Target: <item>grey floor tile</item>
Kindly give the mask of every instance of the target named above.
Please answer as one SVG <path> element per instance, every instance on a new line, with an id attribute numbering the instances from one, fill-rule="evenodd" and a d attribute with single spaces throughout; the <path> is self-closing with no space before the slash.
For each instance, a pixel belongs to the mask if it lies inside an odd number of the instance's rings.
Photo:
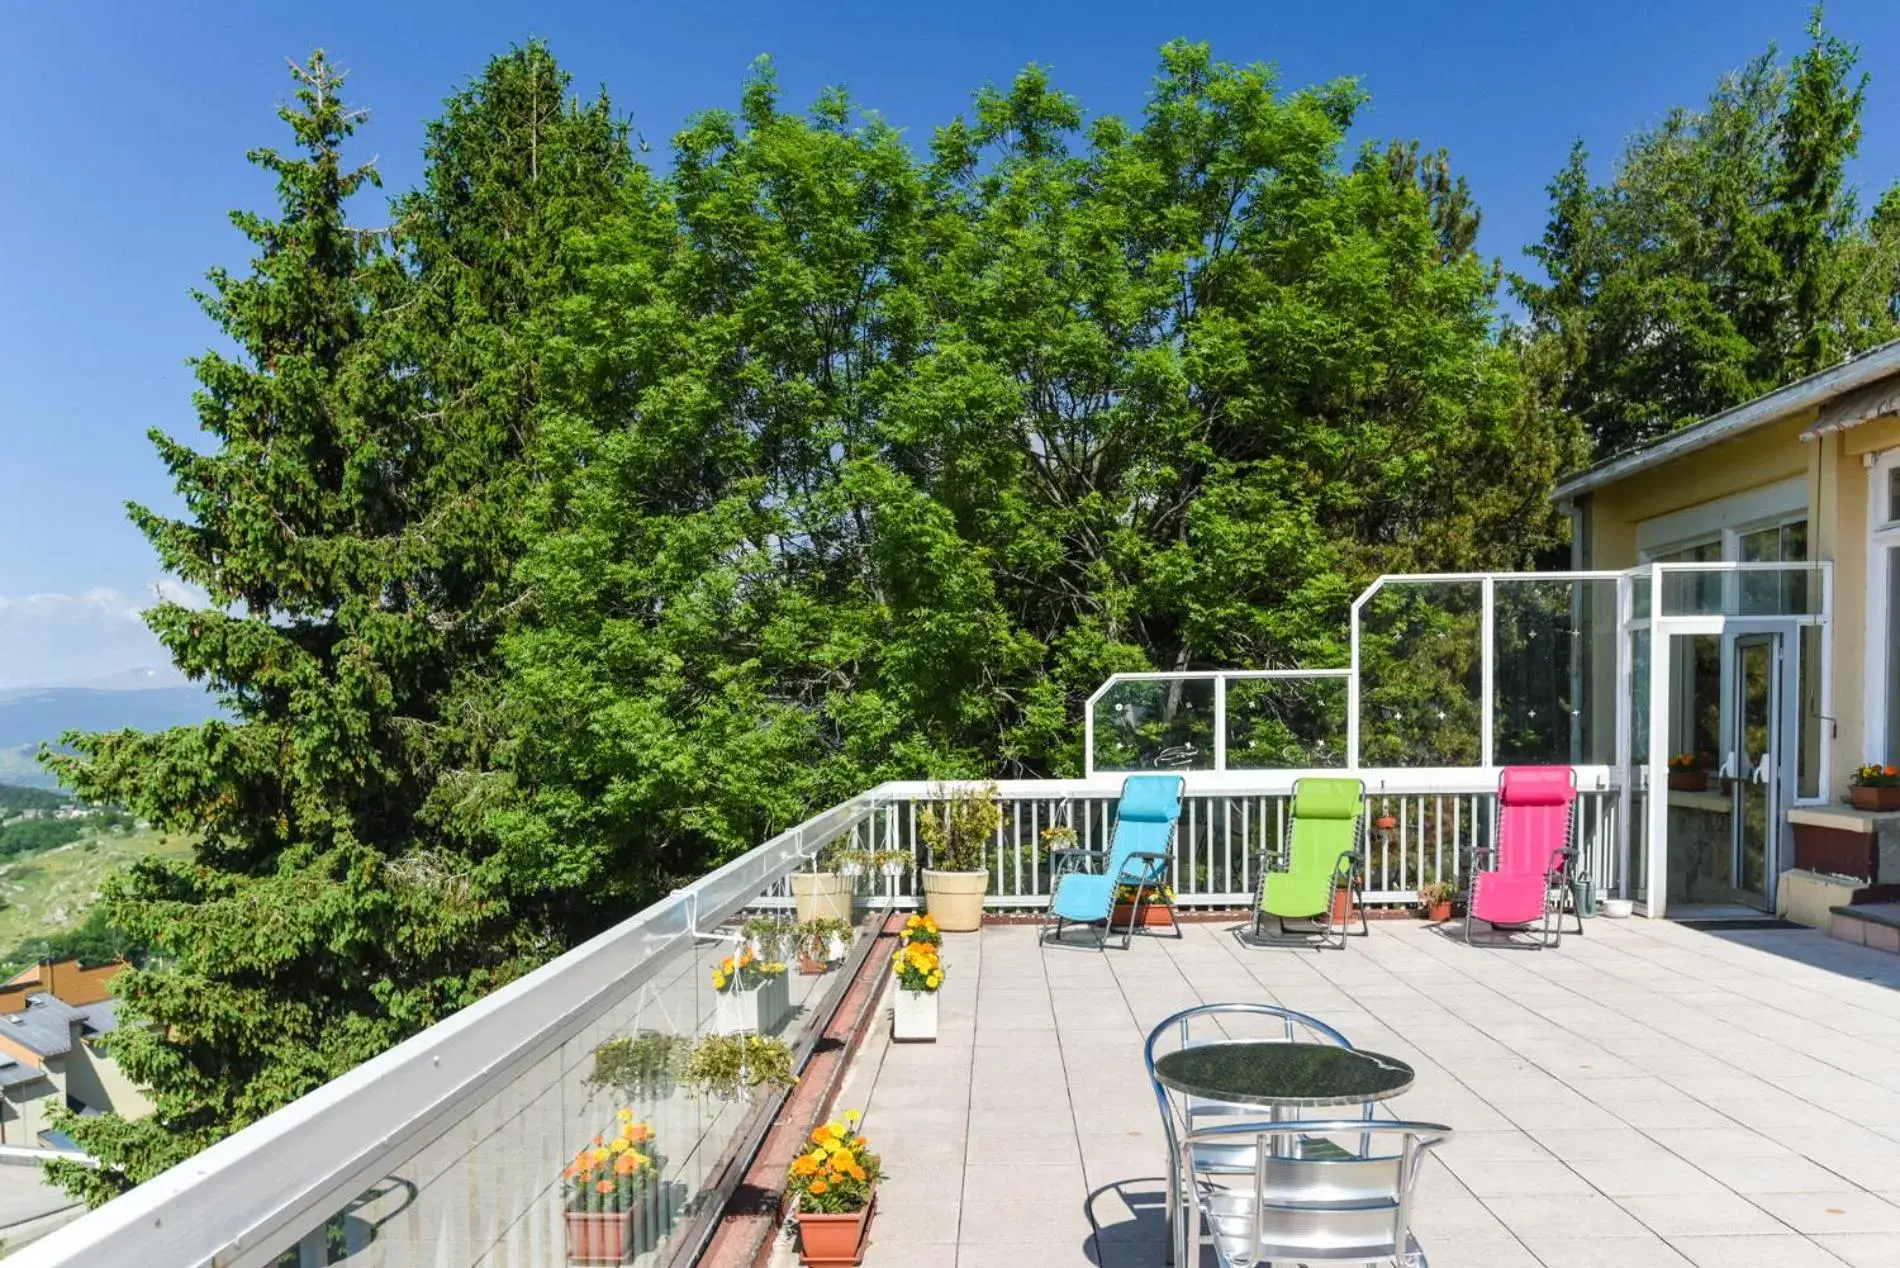
<path id="1" fill-rule="evenodd" d="M 1547 1238 L 1530 1238 L 1525 1245 L 1543 1268 L 1686 1268 L 1691 1262 L 1661 1238 L 1650 1235 L 1636 1236 L 1559 1239 Z"/>
<path id="2" fill-rule="evenodd" d="M 1891 1268 L 1900 1262 L 1900 1234 L 1884 1233 L 1863 1233 L 1859 1234 L 1818 1234 L 1814 1239 L 1817 1244 L 1853 1268 Z"/>
<path id="3" fill-rule="evenodd" d="M 1823 1192 L 1819 1193 L 1779 1193 L 1759 1195 L 1752 1200 L 1797 1231 L 1812 1235 L 1859 1233 L 1900 1233 L 1900 1208 L 1870 1193 Z"/>
<path id="4" fill-rule="evenodd" d="M 1647 1228 L 1667 1238 L 1705 1236 L 1769 1234 L 1785 1231 L 1786 1226 L 1747 1199 L 1725 1190 L 1715 1192 L 1624 1197 L 1615 1200 Z"/>
<path id="5" fill-rule="evenodd" d="M 1701 1236 L 1670 1239 L 1670 1244 L 1699 1268 L 1840 1268 L 1841 1261 L 1810 1239 L 1796 1234 L 1772 1234 L 1756 1236 Z"/>

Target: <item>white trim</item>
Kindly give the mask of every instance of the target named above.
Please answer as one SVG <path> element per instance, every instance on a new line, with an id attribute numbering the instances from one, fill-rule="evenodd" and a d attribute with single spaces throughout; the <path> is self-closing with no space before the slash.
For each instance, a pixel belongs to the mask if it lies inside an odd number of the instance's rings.
<path id="1" fill-rule="evenodd" d="M 1868 488 L 1868 518 L 1866 552 L 1868 591 L 1864 660 L 1866 701 L 1863 729 L 1863 763 L 1885 763 L 1888 757 L 1888 639 L 1897 626 L 1888 613 L 1898 597 L 1890 593 L 1887 551 L 1900 548 L 1900 522 L 1886 519 L 1889 474 L 1900 469 L 1900 449 L 1884 451 L 1867 466 Z"/>
<path id="2" fill-rule="evenodd" d="M 1639 521 L 1635 527 L 1638 552 L 1644 558 L 1723 537 L 1725 558 L 1729 551 L 1728 533 L 1738 533 L 1797 516 L 1806 517 L 1809 509 L 1807 476 L 1800 475 Z"/>

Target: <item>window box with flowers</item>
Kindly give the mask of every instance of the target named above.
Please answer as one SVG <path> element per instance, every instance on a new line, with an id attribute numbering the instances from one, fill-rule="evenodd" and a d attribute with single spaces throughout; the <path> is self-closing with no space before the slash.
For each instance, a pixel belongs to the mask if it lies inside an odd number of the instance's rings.
<path id="1" fill-rule="evenodd" d="M 1174 928 L 1176 924 L 1174 912 L 1175 894 L 1168 885 L 1144 887 L 1121 885 L 1116 889 L 1111 928 Z"/>
<path id="2" fill-rule="evenodd" d="M 656 1243 L 664 1230 L 661 1174 L 664 1164 L 649 1126 L 636 1121 L 631 1109 L 621 1109 L 612 1138 L 602 1134 L 577 1154 L 564 1172 L 563 1183 L 566 1262 L 577 1265 L 623 1264 Z"/>
<path id="3" fill-rule="evenodd" d="M 1860 767 L 1853 776 L 1849 789 L 1850 802 L 1857 809 L 1881 813 L 1900 812 L 1900 766 L 1871 764 Z"/>
<path id="4" fill-rule="evenodd" d="M 809 1268 L 855 1265 L 861 1261 L 868 1227 L 874 1209 L 881 1164 L 857 1129 L 860 1114 L 849 1110 L 839 1120 L 826 1123 L 812 1131 L 807 1148 L 794 1159 L 788 1171 L 786 1189 L 797 1234 L 801 1262 Z"/>
<path id="5" fill-rule="evenodd" d="M 1669 789 L 1676 791 L 1695 792 L 1707 791 L 1709 776 L 1701 755 L 1694 753 L 1683 753 L 1667 757 L 1667 780 Z"/>
<path id="6" fill-rule="evenodd" d="M 757 1033 L 764 1034 L 774 1031 L 791 1008 L 785 962 L 760 958 L 748 947 L 742 947 L 736 955 L 727 957 L 712 970 L 712 982 L 716 999 L 713 1031 L 719 1034 Z"/>
<path id="7" fill-rule="evenodd" d="M 896 994 L 893 1006 L 892 1040 L 934 1042 L 938 1033 L 938 992 L 944 979 L 939 946 L 927 942 L 912 941 L 904 943 L 893 955 L 893 971 L 896 978 Z"/>

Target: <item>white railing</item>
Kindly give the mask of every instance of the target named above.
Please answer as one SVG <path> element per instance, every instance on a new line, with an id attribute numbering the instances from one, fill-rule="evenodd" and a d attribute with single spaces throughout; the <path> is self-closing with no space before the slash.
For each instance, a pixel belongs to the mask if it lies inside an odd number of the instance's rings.
<path id="1" fill-rule="evenodd" d="M 1284 839 L 1293 784 L 1303 773 L 1362 778 L 1369 792 L 1363 844 L 1369 903 L 1413 903 L 1422 883 L 1463 878 L 1470 849 L 1492 842 L 1497 771 L 1475 770 L 1414 770 L 1190 772 L 1170 872 L 1178 903 L 1188 907 L 1246 906 L 1257 894 L 1260 860 Z M 990 855 L 990 905 L 997 908 L 1037 908 L 1047 904 L 1054 876 L 1041 833 L 1053 825 L 1073 827 L 1083 848 L 1106 848 L 1123 775 L 1080 780 L 1012 780 L 995 784 L 1005 812 Z M 921 898 L 920 870 L 931 862 L 916 827 L 918 819 L 949 790 L 974 786 L 907 781 L 883 784 L 869 794 L 879 805 L 876 834 L 880 849 L 907 851 L 914 861 L 909 875 L 872 880 L 874 890 L 897 906 L 915 906 Z M 1583 867 L 1604 893 L 1615 893 L 1622 877 L 1616 827 L 1617 796 L 1607 767 L 1579 767 L 1579 796 L 1572 834 Z"/>

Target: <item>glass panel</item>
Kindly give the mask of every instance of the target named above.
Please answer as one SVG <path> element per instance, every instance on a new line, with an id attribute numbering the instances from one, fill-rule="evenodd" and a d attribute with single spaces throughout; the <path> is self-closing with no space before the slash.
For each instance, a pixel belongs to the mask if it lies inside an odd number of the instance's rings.
<path id="1" fill-rule="evenodd" d="M 1672 769 L 1668 775 L 1665 854 L 1667 903 L 1673 905 L 1734 901 L 1729 881 L 1733 848 L 1733 800 L 1725 777 L 1732 773 L 1722 741 L 1724 700 L 1721 685 L 1721 634 L 1675 635 L 1668 640 L 1667 724 L 1671 757 L 1693 754 L 1699 762 L 1699 769 Z"/>
<path id="2" fill-rule="evenodd" d="M 1801 572 L 1775 573 L 1749 572 L 1740 574 L 1742 612 L 1758 614 L 1805 611 L 1807 575 Z M 1807 527 L 1804 519 L 1743 534 L 1740 539 L 1740 558 L 1742 562 L 1805 562 L 1807 551 Z"/>
<path id="3" fill-rule="evenodd" d="M 1627 896 L 1646 901 L 1648 820 L 1646 791 L 1648 775 L 1650 720 L 1650 633 L 1646 629 L 1630 633 L 1630 765 L 1625 777 L 1631 792 L 1631 811 L 1627 830 L 1630 843 Z"/>
<path id="4" fill-rule="evenodd" d="M 1213 722 L 1214 683 L 1211 677 L 1128 681 L 1113 684 L 1094 707 L 1094 766 L 1098 771 L 1169 770 L 1213 770 Z"/>
<path id="5" fill-rule="evenodd" d="M 1482 672 L 1480 645 L 1482 590 L 1481 582 L 1388 583 L 1362 607 L 1360 725 L 1361 765 L 1394 767 L 1471 766 L 1480 764 Z"/>
<path id="6" fill-rule="evenodd" d="M 1887 764 L 1900 764 L 1900 547 L 1886 549 L 1887 576 L 1887 631 L 1886 712 Z"/>
<path id="7" fill-rule="evenodd" d="M 1900 522 L 1900 467 L 1894 467 L 1888 471 L 1887 494 L 1887 523 Z"/>
<path id="8" fill-rule="evenodd" d="M 1694 768 L 1706 773 L 1722 765 L 1720 705 L 1721 687 L 1721 637 L 1713 634 L 1677 636 L 1670 641 L 1670 704 L 1668 749 L 1672 758 L 1693 758 Z"/>
<path id="9" fill-rule="evenodd" d="M 1799 632 L 1798 698 L 1800 705 L 1798 724 L 1798 797 L 1819 798 L 1821 791 L 1821 769 L 1820 750 L 1823 726 L 1828 725 L 1822 698 L 1821 667 L 1822 642 L 1820 627 L 1803 625 Z"/>
<path id="10" fill-rule="evenodd" d="M 1712 572 L 1665 572 L 1663 586 L 1664 613 L 1670 616 L 1721 612 L 1722 585 L 1720 575 Z M 1722 558 L 1722 543 L 1718 538 L 1655 557 L 1657 563 L 1701 563 L 1720 562 Z"/>
<path id="11" fill-rule="evenodd" d="M 1346 762 L 1347 679 L 1339 677 L 1228 680 L 1226 689 L 1227 763 L 1229 769 L 1287 769 L 1340 767 Z"/>
<path id="12" fill-rule="evenodd" d="M 1614 656 L 1616 583 L 1612 580 L 1497 581 L 1495 588 L 1494 751 L 1496 763 L 1607 764 L 1614 760 Z"/>
<path id="13" fill-rule="evenodd" d="M 1771 562 L 1762 567 L 1724 571 L 1672 572 L 1664 565 L 1663 616 L 1734 615 L 1770 616 L 1819 614 L 1822 592 L 1820 566 L 1798 562 L 1777 565 Z"/>
<path id="14" fill-rule="evenodd" d="M 1736 650 L 1736 718 L 1739 761 L 1735 786 L 1737 835 L 1733 882 L 1737 900 L 1754 906 L 1765 906 L 1766 878 L 1773 789 L 1776 700 L 1775 665 L 1777 636 L 1738 639 Z"/>

